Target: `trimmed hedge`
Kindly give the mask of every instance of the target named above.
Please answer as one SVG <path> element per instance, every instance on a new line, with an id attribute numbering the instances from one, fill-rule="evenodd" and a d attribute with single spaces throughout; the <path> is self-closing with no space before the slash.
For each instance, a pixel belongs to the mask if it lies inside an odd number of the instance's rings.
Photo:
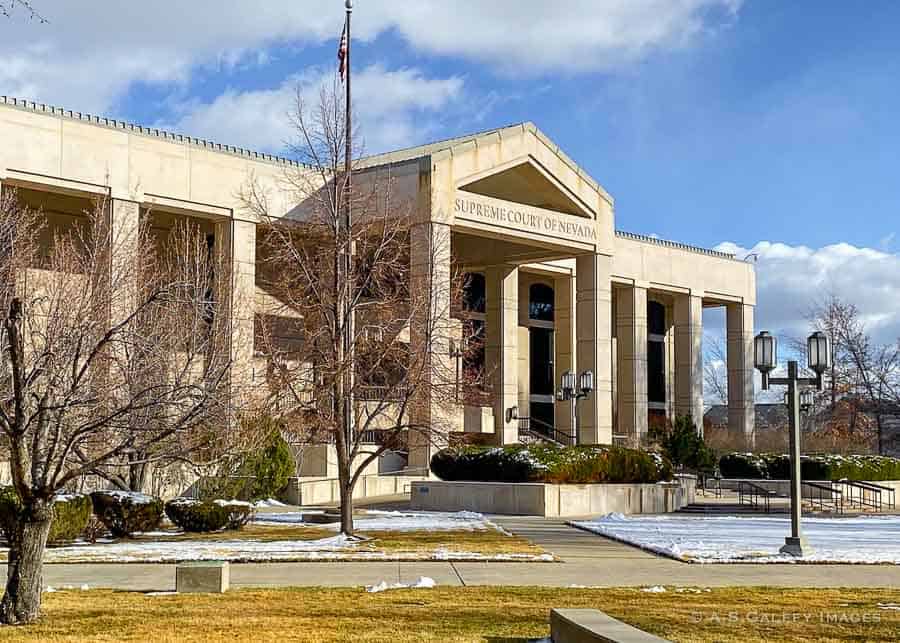
<path id="1" fill-rule="evenodd" d="M 515 445 L 506 447 L 479 447 L 473 446 L 445 449 L 435 454 L 431 461 L 432 471 L 443 480 L 453 481 L 514 482 L 541 482 L 565 484 L 604 483 L 652 483 L 672 479 L 672 467 L 670 462 L 660 454 L 620 447 L 575 446 L 561 447 L 550 445 Z"/>
<path id="2" fill-rule="evenodd" d="M 54 544 L 72 541 L 81 536 L 87 525 L 92 512 L 92 506 L 90 498 L 86 495 L 80 494 L 59 494 L 54 499 L 54 516 L 48 537 L 48 544 Z M 22 506 L 21 502 L 13 487 L 9 486 L 0 489 L 0 528 L 5 538 L 9 542 L 15 529 Z"/>
<path id="3" fill-rule="evenodd" d="M 137 532 L 151 531 L 157 528 L 161 521 L 164 507 L 162 500 L 142 493 L 112 490 L 92 492 L 91 496 L 94 512 L 112 534 L 117 537 L 128 537 Z"/>
<path id="4" fill-rule="evenodd" d="M 165 512 L 169 519 L 176 525 L 187 532 L 213 532 L 225 529 L 230 530 L 241 529 L 254 515 L 253 506 L 246 502 L 222 500 L 208 501 L 193 500 L 184 498 L 176 498 L 166 503 Z"/>
<path id="5" fill-rule="evenodd" d="M 900 480 L 900 459 L 874 455 L 814 455 L 801 457 L 801 477 L 805 480 L 833 481 L 845 478 L 875 482 L 889 480 Z M 767 454 L 733 453 L 722 456 L 718 465 L 723 478 L 765 479 L 782 480 L 790 478 L 790 457 L 784 454 Z"/>

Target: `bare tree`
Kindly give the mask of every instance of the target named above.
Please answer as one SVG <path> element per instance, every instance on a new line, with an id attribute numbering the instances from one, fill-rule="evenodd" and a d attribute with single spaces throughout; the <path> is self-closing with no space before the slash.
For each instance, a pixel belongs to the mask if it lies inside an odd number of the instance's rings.
<path id="1" fill-rule="evenodd" d="M 892 344 L 880 344 L 873 340 L 856 306 L 833 294 L 812 306 L 806 316 L 815 327 L 829 335 L 833 349 L 833 364 L 827 393 L 831 430 L 836 430 L 835 424 L 842 424 L 848 433 L 869 431 L 869 418 L 874 419 L 874 429 L 877 435 L 879 453 L 883 453 L 885 448 L 885 420 L 887 415 L 900 409 L 900 340 Z"/>
<path id="2" fill-rule="evenodd" d="M 274 302 L 260 331 L 271 362 L 273 392 L 296 437 L 294 441 L 315 440 L 334 443 L 337 451 L 342 533 L 353 534 L 353 490 L 364 470 L 386 451 L 440 440 L 447 430 L 435 408 L 450 408 L 456 394 L 455 375 L 449 363 L 450 339 L 461 324 L 449 322 L 453 283 L 449 271 L 440 270 L 450 262 L 450 237 L 427 233 L 414 241 L 427 250 L 415 259 L 411 254 L 411 239 L 429 226 L 415 226 L 415 194 L 408 201 L 394 193 L 395 182 L 388 172 L 355 164 L 351 189 L 343 164 L 345 112 L 341 92 L 323 88 L 317 104 L 307 106 L 299 94 L 291 118 L 296 138 L 291 151 L 303 164 L 286 170 L 281 188 L 297 206 L 285 216 L 270 207 L 270 196 L 252 176 L 242 194 L 243 203 L 264 222 L 258 256 L 258 281 Z M 343 223 L 347 203 L 352 204 L 353 220 L 349 231 Z M 347 323 L 353 328 L 349 346 L 343 340 Z M 293 327 L 293 332 L 274 332 L 275 325 Z M 352 252 L 348 269 L 345 259 Z"/>
<path id="3" fill-rule="evenodd" d="M 0 348 L 0 428 L 7 444 L 12 484 L 24 507 L 10 544 L 7 585 L 0 606 L 0 621 L 11 625 L 34 622 L 40 611 L 43 552 L 53 516 L 54 495 L 89 474 L 104 470 L 110 477 L 123 467 L 182 459 L 212 460 L 241 441 L 239 425 L 233 419 L 233 400 L 240 398 L 231 379 L 231 349 L 227 316 L 216 315 L 216 306 L 227 301 L 223 293 L 226 269 L 209 251 L 206 238 L 190 225 L 178 226 L 160 250 L 145 221 L 133 234 L 129 253 L 116 252 L 123 242 L 110 222 L 109 202 L 101 198 L 70 228 L 53 231 L 44 227 L 42 213 L 24 206 L 15 191 L 5 187 L 0 205 L 0 309 L 3 315 Z"/>
<path id="4" fill-rule="evenodd" d="M 703 348 L 705 354 L 703 362 L 704 374 L 704 391 L 708 398 L 719 404 L 727 404 L 728 399 L 727 378 L 727 357 L 725 348 L 720 338 L 712 333 L 704 333 Z"/>
<path id="5" fill-rule="evenodd" d="M 24 12 L 29 19 L 37 21 L 41 23 L 48 23 L 48 20 L 34 8 L 33 4 L 28 0 L 0 0 L 0 15 L 10 19 L 17 10 Z"/>

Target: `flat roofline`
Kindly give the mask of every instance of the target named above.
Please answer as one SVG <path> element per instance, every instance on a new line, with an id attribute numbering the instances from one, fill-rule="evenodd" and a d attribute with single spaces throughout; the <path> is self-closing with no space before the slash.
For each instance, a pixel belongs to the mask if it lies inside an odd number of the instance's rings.
<path id="1" fill-rule="evenodd" d="M 691 245 L 683 243 L 635 233 L 617 230 L 615 232 L 616 237 L 667 247 L 675 249 L 727 259 L 744 263 L 733 254 Z"/>
<path id="2" fill-rule="evenodd" d="M 305 167 L 305 165 L 297 161 L 283 157 L 176 133 L 158 128 L 152 128 L 129 122 L 94 115 L 64 108 L 6 96 L 0 96 L 0 104 L 16 109 L 53 116 L 105 128 L 132 133 L 191 146 L 210 151 L 232 155 L 247 159 L 279 165 L 298 167 Z"/>

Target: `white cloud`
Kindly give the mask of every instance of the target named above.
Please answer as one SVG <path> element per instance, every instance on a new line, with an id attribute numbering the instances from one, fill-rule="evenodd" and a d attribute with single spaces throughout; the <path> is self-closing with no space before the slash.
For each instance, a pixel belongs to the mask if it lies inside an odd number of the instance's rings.
<path id="1" fill-rule="evenodd" d="M 763 241 L 750 248 L 744 248 L 729 242 L 720 244 L 716 249 L 743 257 L 752 253 L 759 257 L 756 264 L 758 300 L 755 321 L 757 329 L 766 329 L 785 336 L 805 337 L 810 329 L 804 317 L 811 305 L 832 293 L 857 307 L 870 332 L 876 340 L 883 343 L 896 341 L 900 334 L 900 256 L 879 250 L 840 243 L 814 248 Z"/>
<path id="2" fill-rule="evenodd" d="M 107 111 L 136 83 L 187 85 L 199 68 L 233 68 L 249 62 L 265 66 L 269 49 L 282 45 L 318 44 L 338 37 L 343 16 L 339 2 L 326 4 L 320 0 L 210 0 L 138 2 L 46 0 L 39 8 L 50 21 L 47 25 L 13 18 L 0 21 L 0 92 L 96 113 Z M 652 51 L 681 47 L 734 18 L 742 0 L 570 0 L 563 4 L 536 0 L 503 1 L 463 0 L 447 1 L 371 0 L 357 3 L 354 33 L 366 41 L 390 30 L 419 52 L 458 57 L 483 63 L 495 69 L 518 74 L 607 70 L 641 59 Z"/>
<path id="3" fill-rule="evenodd" d="M 423 142 L 433 127 L 437 112 L 459 97 L 463 88 L 463 80 L 458 77 L 430 79 L 417 69 L 387 70 L 380 65 L 373 65 L 358 72 L 353 81 L 357 123 L 364 138 L 365 153 L 375 153 Z M 241 92 L 230 90 L 208 103 L 191 102 L 181 107 L 182 116 L 175 125 L 169 127 L 195 136 L 204 137 L 246 147 L 278 152 L 294 134 L 287 115 L 294 106 L 298 89 L 307 104 L 313 104 L 317 101 L 320 87 L 334 80 L 334 72 L 308 73 L 290 78 L 274 89 Z"/>

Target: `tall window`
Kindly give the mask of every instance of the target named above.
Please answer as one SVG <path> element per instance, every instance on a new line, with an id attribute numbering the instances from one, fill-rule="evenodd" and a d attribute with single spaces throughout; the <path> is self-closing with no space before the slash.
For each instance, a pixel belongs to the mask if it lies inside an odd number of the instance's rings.
<path id="1" fill-rule="evenodd" d="M 554 291 L 552 287 L 538 283 L 530 286 L 529 295 L 529 316 L 530 320 L 554 322 Z"/>
<path id="2" fill-rule="evenodd" d="M 665 371 L 665 342 L 666 323 L 665 306 L 659 302 L 649 301 L 647 310 L 648 328 L 647 370 L 648 378 L 648 403 L 664 404 L 666 400 Z"/>

